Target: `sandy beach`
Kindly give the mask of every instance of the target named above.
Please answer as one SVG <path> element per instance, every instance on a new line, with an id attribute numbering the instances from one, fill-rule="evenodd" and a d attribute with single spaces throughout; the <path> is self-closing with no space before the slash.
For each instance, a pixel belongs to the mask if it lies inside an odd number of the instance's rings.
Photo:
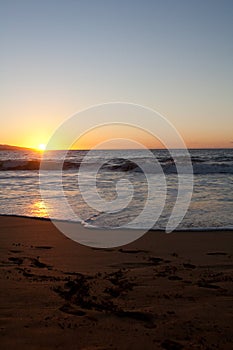
<path id="1" fill-rule="evenodd" d="M 67 238 L 58 231 L 50 221 L 25 218 L 1 216 L 0 219 L 1 307 L 0 321 L 1 349 L 163 349 L 232 349 L 233 241 L 233 232 L 179 232 L 168 234 L 157 232 L 149 232 L 139 240 L 122 248 L 106 249 L 96 249 L 83 246 Z"/>

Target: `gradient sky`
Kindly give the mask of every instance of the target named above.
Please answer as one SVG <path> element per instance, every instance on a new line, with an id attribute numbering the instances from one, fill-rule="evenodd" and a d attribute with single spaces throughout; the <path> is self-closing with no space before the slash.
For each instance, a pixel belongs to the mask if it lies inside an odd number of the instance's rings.
<path id="1" fill-rule="evenodd" d="M 42 143 L 46 143 L 53 132 L 63 121 L 76 112 L 91 105 L 112 101 L 132 102 L 153 108 L 166 117 L 179 131 L 189 147 L 233 147 L 233 0 L 228 0 L 160 0 L 34 0 L 0 0 L 0 58 L 1 68 L 0 91 L 1 96 L 0 113 L 0 143 L 34 147 Z"/>

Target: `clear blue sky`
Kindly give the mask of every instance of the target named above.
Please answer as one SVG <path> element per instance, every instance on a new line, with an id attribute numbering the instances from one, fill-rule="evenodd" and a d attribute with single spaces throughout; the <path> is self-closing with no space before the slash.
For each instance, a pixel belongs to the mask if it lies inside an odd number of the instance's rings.
<path id="1" fill-rule="evenodd" d="M 0 113 L 0 143 L 33 146 L 47 141 L 48 137 L 57 126 L 70 115 L 81 109 L 97 103 L 122 100 L 145 105 L 155 109 L 168 118 L 178 129 L 190 147 L 233 147 L 233 0 L 211 0 L 143 0 L 43 0 L 39 1 L 31 0 L 0 0 L 0 19 L 1 71 L 0 92 L 1 96 Z"/>

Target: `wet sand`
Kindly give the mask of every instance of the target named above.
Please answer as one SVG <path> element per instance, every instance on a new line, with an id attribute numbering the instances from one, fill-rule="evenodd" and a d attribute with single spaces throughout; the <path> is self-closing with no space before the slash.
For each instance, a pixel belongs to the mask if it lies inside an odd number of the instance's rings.
<path id="1" fill-rule="evenodd" d="M 168 234 L 151 231 L 135 242 L 121 248 L 101 249 L 86 247 L 74 242 L 63 235 L 49 221 L 4 216 L 0 218 L 0 310 L 0 341 L 1 349 L 123 349 L 232 349 L 233 333 L 232 321 L 233 271 L 233 232 L 179 232 Z"/>

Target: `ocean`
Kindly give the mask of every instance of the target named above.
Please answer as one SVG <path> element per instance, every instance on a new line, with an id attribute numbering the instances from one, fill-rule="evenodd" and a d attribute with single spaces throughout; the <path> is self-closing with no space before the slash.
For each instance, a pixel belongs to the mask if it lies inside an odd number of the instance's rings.
<path id="1" fill-rule="evenodd" d="M 46 151 L 43 156 L 47 168 L 39 173 L 39 169 L 42 153 L 28 150 L 11 151 L 0 151 L 0 215 L 15 215 L 42 218 L 49 218 L 80 222 L 87 227 L 115 228 L 124 227 L 137 218 L 137 228 L 145 228 L 153 216 L 153 202 L 150 209 L 140 218 L 140 214 L 148 198 L 148 180 L 155 184 L 154 193 L 157 207 L 161 206 L 158 217 L 153 224 L 152 228 L 161 230 L 165 229 L 176 201 L 178 189 L 178 180 L 176 163 L 167 150 L 150 150 L 158 162 L 163 174 L 154 170 L 151 157 L 147 159 L 141 150 L 98 150 L 90 154 L 86 151 L 51 151 Z M 189 149 L 193 170 L 193 191 L 188 210 L 176 229 L 187 230 L 206 230 L 233 229 L 233 149 Z M 64 154 L 66 154 L 62 172 L 62 183 L 64 195 L 73 211 L 65 211 L 59 189 L 60 173 L 58 169 Z M 117 209 L 111 210 L 99 209 L 96 192 L 107 205 L 119 197 Z M 79 177 L 80 165 L 83 165 L 82 190 L 80 190 Z M 140 162 L 146 165 L 146 175 L 136 163 Z M 42 181 L 46 188 L 46 194 L 41 195 L 40 185 Z M 122 193 L 131 194 L 130 200 L 123 196 L 118 196 L 118 190 Z M 93 170 L 99 168 L 95 183 L 93 183 Z"/>

